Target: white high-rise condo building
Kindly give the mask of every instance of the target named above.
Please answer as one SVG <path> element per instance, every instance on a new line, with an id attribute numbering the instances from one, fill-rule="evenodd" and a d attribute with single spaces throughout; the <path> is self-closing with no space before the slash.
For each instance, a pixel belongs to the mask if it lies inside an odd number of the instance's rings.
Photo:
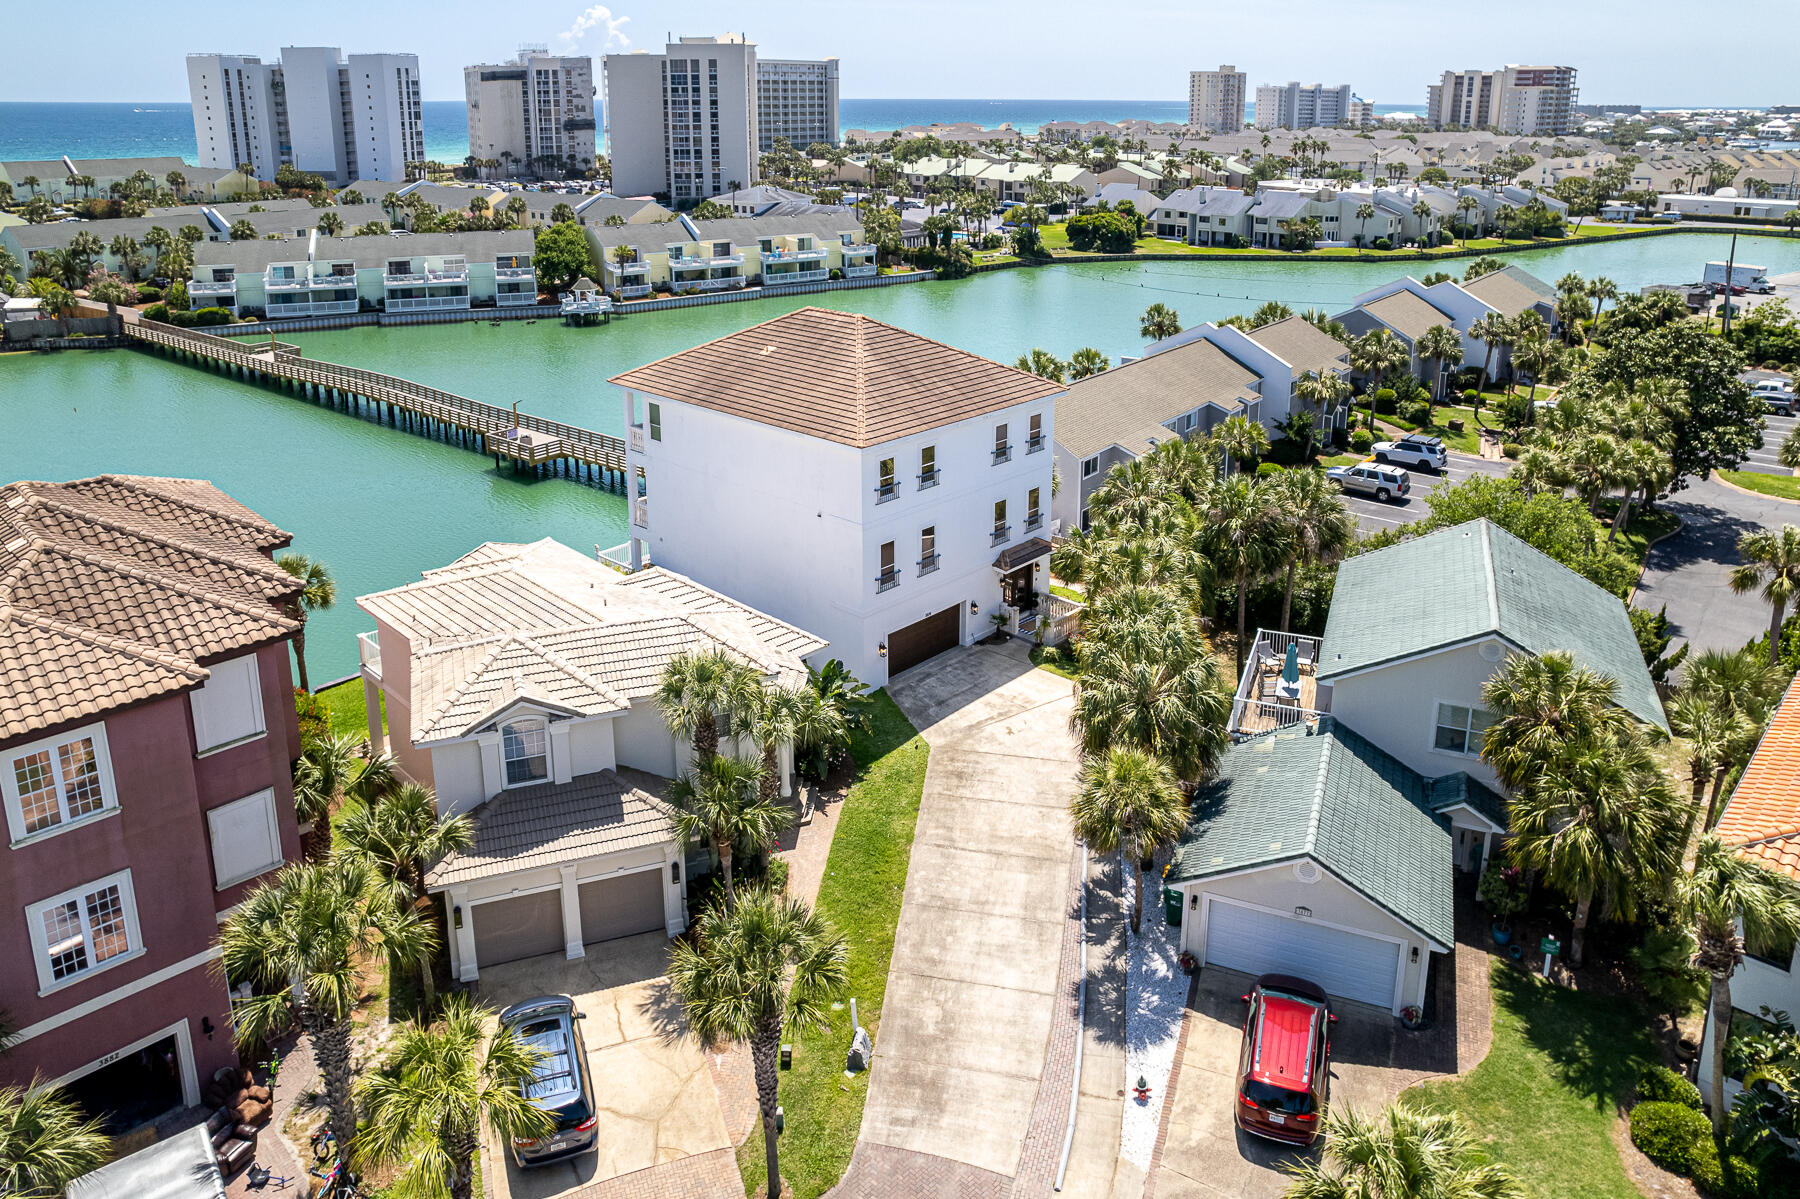
<path id="1" fill-rule="evenodd" d="M 1255 126 L 1260 129 L 1282 128 L 1296 130 L 1337 126 L 1352 120 L 1353 96 L 1349 84 L 1330 87 L 1320 84 L 1302 85 L 1296 81 L 1282 85 L 1258 85 L 1255 98 Z"/>
<path id="2" fill-rule="evenodd" d="M 1490 128 L 1498 132 L 1520 135 L 1564 135 L 1572 132 L 1578 91 L 1576 68 L 1565 66 L 1531 66 L 1509 65 L 1497 71 L 1466 70 L 1445 72 L 1439 83 L 1429 86 L 1426 118 L 1435 127 L 1458 126 L 1469 129 Z"/>
<path id="3" fill-rule="evenodd" d="M 1222 65 L 1217 71 L 1190 71 L 1188 126 L 1215 132 L 1237 132 L 1243 128 L 1247 95 L 1247 75 L 1231 65 Z"/>
<path id="4" fill-rule="evenodd" d="M 768 153 L 777 138 L 784 138 L 795 148 L 803 151 L 814 143 L 836 144 L 839 136 L 839 61 L 834 57 L 819 61 L 789 60 L 758 60 L 756 67 L 759 152 Z"/>
<path id="5" fill-rule="evenodd" d="M 198 152 L 201 166 L 227 168 L 250 162 L 259 178 L 272 179 L 282 164 L 316 174 L 339 186 L 358 179 L 400 180 L 407 164 L 425 158 L 418 59 L 411 54 L 352 54 L 345 60 L 337 47 L 283 47 L 279 62 L 267 65 L 254 56 L 199 54 L 188 56 L 187 64 Z"/>
<path id="6" fill-rule="evenodd" d="M 511 64 L 469 66 L 464 69 L 469 131 L 469 154 L 478 159 L 499 160 L 503 174 L 526 172 L 542 176 L 562 174 L 571 166 L 584 171 L 596 159 L 595 89 L 592 62 L 589 56 L 555 56 L 540 47 L 523 47 Z"/>
<path id="7" fill-rule="evenodd" d="M 635 52 L 604 57 L 605 117 L 614 191 L 619 194 L 664 194 L 679 207 L 756 182 L 758 158 L 781 135 L 801 149 L 815 141 L 837 142 L 838 81 L 837 60 L 758 62 L 755 44 L 736 34 L 717 37 L 687 37 L 668 43 L 663 53 Z"/>

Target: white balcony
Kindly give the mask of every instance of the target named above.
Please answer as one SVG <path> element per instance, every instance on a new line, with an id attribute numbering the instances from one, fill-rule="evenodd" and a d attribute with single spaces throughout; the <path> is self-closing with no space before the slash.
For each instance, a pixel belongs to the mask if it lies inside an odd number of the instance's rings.
<path id="1" fill-rule="evenodd" d="M 389 287 L 410 285 L 415 286 L 424 285 L 427 281 L 427 276 L 421 272 L 393 274 L 384 274 L 384 284 Z"/>
<path id="2" fill-rule="evenodd" d="M 815 282 L 829 279 L 830 269 L 818 269 L 814 270 L 802 270 L 783 272 L 765 271 L 763 278 L 765 285 L 774 285 Z"/>
<path id="3" fill-rule="evenodd" d="M 187 289 L 190 296 L 212 296 L 227 295 L 236 296 L 236 283 L 235 279 L 221 281 L 211 280 L 189 280 Z"/>
<path id="4" fill-rule="evenodd" d="M 495 273 L 498 280 L 535 279 L 535 268 L 529 265 L 525 266 L 497 266 Z"/>
<path id="5" fill-rule="evenodd" d="M 427 280 L 432 283 L 466 283 L 468 278 L 468 272 L 466 267 L 447 270 L 429 270 L 425 272 Z"/>
<path id="6" fill-rule="evenodd" d="M 626 285 L 618 287 L 619 294 L 624 298 L 637 298 L 649 295 L 653 292 L 653 287 L 647 283 L 642 284 Z"/>
<path id="7" fill-rule="evenodd" d="M 374 630 L 358 634 L 358 646 L 361 666 L 379 681 L 381 673 L 381 658 L 378 635 Z"/>
<path id="8" fill-rule="evenodd" d="M 496 304 L 501 307 L 531 305 L 536 303 L 538 298 L 536 291 L 523 291 L 509 292 L 503 291 L 496 294 Z"/>
<path id="9" fill-rule="evenodd" d="M 1322 644 L 1319 638 L 1264 629 L 1257 632 L 1235 697 L 1230 729 L 1233 736 L 1244 737 L 1291 725 L 1314 722 L 1319 715 L 1330 712 L 1331 684 L 1317 682 L 1316 671 Z M 1284 677 L 1290 646 L 1295 659 L 1294 679 Z"/>
<path id="10" fill-rule="evenodd" d="M 644 498 L 639 498 L 632 501 L 631 512 L 631 523 L 634 528 L 649 529 L 648 517 L 648 501 Z"/>
<path id="11" fill-rule="evenodd" d="M 606 272 L 622 275 L 640 275 L 648 273 L 648 262 L 640 261 L 627 262 L 607 261 L 603 263 L 603 267 Z"/>
<path id="12" fill-rule="evenodd" d="M 359 301 L 355 299 L 342 300 L 318 300 L 266 305 L 265 311 L 267 319 L 290 319 L 302 317 L 349 314 L 359 310 Z"/>
<path id="13" fill-rule="evenodd" d="M 266 292 L 291 291 L 301 291 L 310 288 L 310 280 L 303 276 L 288 277 L 274 276 L 266 276 L 264 286 Z"/>
<path id="14" fill-rule="evenodd" d="M 448 296 L 402 297 L 386 297 L 387 311 L 396 312 L 442 310 L 458 310 L 470 308 L 470 301 L 467 294 Z"/>
<path id="15" fill-rule="evenodd" d="M 348 274 L 331 274 L 314 276 L 310 285 L 313 289 L 328 289 L 352 287 L 357 286 L 357 275 L 353 272 Z"/>
<path id="16" fill-rule="evenodd" d="M 878 268 L 875 264 L 853 266 L 847 264 L 843 269 L 843 273 L 846 278 L 870 277 L 878 274 Z"/>
<path id="17" fill-rule="evenodd" d="M 827 256 L 827 251 L 823 247 L 810 250 L 771 250 L 762 256 L 765 263 L 774 262 L 797 261 L 817 261 L 822 260 Z"/>
<path id="18" fill-rule="evenodd" d="M 692 279 L 676 279 L 672 281 L 672 288 L 678 291 L 693 289 L 705 291 L 714 291 L 745 287 L 747 280 L 742 276 L 732 276 L 728 277 Z"/>
<path id="19" fill-rule="evenodd" d="M 629 430 L 629 446 L 631 451 L 643 453 L 645 446 L 645 438 L 643 428 L 639 426 L 632 426 Z"/>
<path id="20" fill-rule="evenodd" d="M 871 256 L 876 255 L 878 247 L 872 244 L 848 244 L 841 247 L 842 256 L 847 259 L 851 257 Z"/>
<path id="21" fill-rule="evenodd" d="M 743 254 L 739 253 L 730 255 L 707 257 L 702 256 L 671 258 L 670 265 L 672 270 L 681 270 L 736 266 L 741 266 L 744 260 Z"/>

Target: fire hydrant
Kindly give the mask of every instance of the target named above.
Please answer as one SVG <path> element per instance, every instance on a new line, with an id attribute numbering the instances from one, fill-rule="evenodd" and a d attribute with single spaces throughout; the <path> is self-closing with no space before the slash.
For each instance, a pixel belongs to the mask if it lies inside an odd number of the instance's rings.
<path id="1" fill-rule="evenodd" d="M 1141 1103 L 1147 1103 L 1150 1097 L 1150 1087 L 1145 1077 L 1140 1075 L 1134 1087 L 1134 1098 Z"/>

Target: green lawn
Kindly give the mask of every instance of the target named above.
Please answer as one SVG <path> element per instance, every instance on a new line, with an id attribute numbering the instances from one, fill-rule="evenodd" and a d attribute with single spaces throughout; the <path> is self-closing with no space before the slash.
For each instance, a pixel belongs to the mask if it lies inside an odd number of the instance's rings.
<path id="1" fill-rule="evenodd" d="M 1766 495 L 1789 500 L 1800 500 L 1800 476 L 1788 475 L 1775 475 L 1748 471 L 1722 470 L 1718 472 L 1722 479 L 1737 486 Z"/>
<path id="2" fill-rule="evenodd" d="M 856 997 L 863 1025 L 879 1040 L 879 1021 L 928 757 L 927 746 L 884 691 L 876 693 L 872 732 L 855 736 L 851 750 L 861 770 L 842 807 L 816 907 L 848 941 L 850 983 L 842 1010 L 830 1012 L 830 1028 L 801 1035 L 795 1044 L 792 1069 L 780 1075 L 780 1099 L 785 1111 L 786 1131 L 781 1140 L 781 1169 L 798 1199 L 813 1199 L 837 1184 L 848 1164 L 859 1132 L 868 1086 L 868 1072 L 846 1080 L 842 1070 L 852 1034 L 848 998 Z M 747 1193 L 760 1193 L 766 1179 L 760 1125 L 737 1154 Z"/>
<path id="3" fill-rule="evenodd" d="M 332 733 L 337 736 L 352 736 L 360 740 L 367 739 L 368 733 L 364 689 L 359 676 L 346 682 L 314 693 L 330 712 Z M 386 732 L 385 700 L 383 699 L 382 730 Z"/>
<path id="4" fill-rule="evenodd" d="M 1437 1110 L 1456 1110 L 1497 1161 L 1510 1168 L 1533 1199 L 1639 1199 L 1639 1192 L 1625 1174 L 1611 1134 L 1620 1106 L 1647 1065 L 1661 1063 L 1644 1014 L 1632 1003 L 1614 996 L 1555 987 L 1518 968 L 1497 961 L 1493 967 L 1494 1008 L 1492 1049 L 1486 1059 L 1467 1076 L 1428 1083 L 1408 1094 L 1408 1101 Z"/>
<path id="5" fill-rule="evenodd" d="M 1067 679 L 1079 681 L 1080 675 L 1074 668 L 1066 652 L 1068 646 L 1058 647 L 1034 646 L 1030 652 L 1030 659 L 1035 666 Z"/>
<path id="6" fill-rule="evenodd" d="M 1082 593 L 1071 588 L 1058 584 L 1051 584 L 1049 588 L 1050 593 L 1074 603 L 1085 604 L 1086 600 Z"/>
<path id="7" fill-rule="evenodd" d="M 1322 248 L 1305 252 L 1308 257 L 1328 257 L 1378 260 L 1386 258 L 1451 257 L 1488 250 L 1551 247 L 1573 240 L 1587 240 L 1616 235 L 1622 231 L 1604 227 L 1596 229 L 1585 226 L 1563 239 L 1508 239 L 1488 238 L 1472 239 L 1465 243 L 1448 242 L 1434 249 L 1399 248 L 1381 252 L 1370 248 L 1342 247 Z M 1203 247 L 1148 236 L 1137 240 L 1134 253 L 1208 256 L 1245 254 L 1285 258 L 1293 256 L 1293 251 L 1278 249 Z M 1052 222 L 1039 228 L 1043 244 L 1053 257 L 1081 259 L 1097 252 L 1070 249 L 1065 224 Z"/>
<path id="8" fill-rule="evenodd" d="M 1368 455 L 1349 453 L 1342 453 L 1318 459 L 1318 465 L 1322 468 L 1353 465 L 1364 461 Z"/>
<path id="9" fill-rule="evenodd" d="M 1440 437 L 1448 449 L 1472 455 L 1479 454 L 1479 432 L 1472 408 L 1441 405 L 1434 410 L 1434 422 L 1422 431 L 1428 435 Z M 1377 420 L 1411 432 L 1421 432 L 1420 425 L 1394 415 L 1377 413 Z M 1461 433 L 1450 430 L 1447 421 L 1460 418 L 1465 424 Z"/>

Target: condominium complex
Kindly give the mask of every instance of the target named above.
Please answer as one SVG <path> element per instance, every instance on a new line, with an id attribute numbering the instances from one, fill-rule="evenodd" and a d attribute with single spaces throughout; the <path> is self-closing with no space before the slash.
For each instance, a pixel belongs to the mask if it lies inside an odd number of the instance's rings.
<path id="1" fill-rule="evenodd" d="M 755 45 L 739 35 L 688 37 L 669 43 L 662 54 L 639 52 L 604 57 L 607 135 L 614 191 L 620 194 L 664 194 L 681 206 L 755 182 L 758 158 L 779 136 L 802 148 L 816 141 L 836 143 L 838 120 L 838 61 L 811 62 L 774 60 L 759 64 Z"/>
<path id="2" fill-rule="evenodd" d="M 591 57 L 550 55 L 544 47 L 524 47 L 510 64 L 468 66 L 464 71 L 469 133 L 469 155 L 478 159 L 497 160 L 509 174 L 522 170 L 541 175 L 565 173 L 559 168 L 571 165 L 585 169 L 596 158 L 595 90 Z"/>
<path id="3" fill-rule="evenodd" d="M 1353 121 L 1352 105 L 1356 101 L 1348 84 L 1331 87 L 1320 84 L 1302 85 L 1296 81 L 1282 85 L 1259 85 L 1255 97 L 1254 123 L 1258 129 L 1283 128 L 1297 130 L 1336 126 Z"/>
<path id="4" fill-rule="evenodd" d="M 282 164 L 315 173 L 340 186 L 358 179 L 401 179 L 407 163 L 424 159 L 418 57 L 408 54 L 352 54 L 346 60 L 337 47 L 284 47 L 276 63 L 265 63 L 253 56 L 198 54 L 186 58 L 200 166 L 225 169 L 249 162 L 258 178 L 271 180 Z"/>
<path id="5" fill-rule="evenodd" d="M 1570 133 L 1574 126 L 1577 73 L 1575 67 L 1509 65 L 1496 71 L 1466 70 L 1445 72 L 1439 82 L 1428 87 L 1426 119 L 1435 127 L 1456 126 L 1522 135 L 1540 134 L 1558 136 Z"/>
<path id="6" fill-rule="evenodd" d="M 1188 126 L 1214 132 L 1237 132 L 1243 128 L 1247 95 L 1247 75 L 1230 65 L 1222 65 L 1217 71 L 1190 71 Z"/>

